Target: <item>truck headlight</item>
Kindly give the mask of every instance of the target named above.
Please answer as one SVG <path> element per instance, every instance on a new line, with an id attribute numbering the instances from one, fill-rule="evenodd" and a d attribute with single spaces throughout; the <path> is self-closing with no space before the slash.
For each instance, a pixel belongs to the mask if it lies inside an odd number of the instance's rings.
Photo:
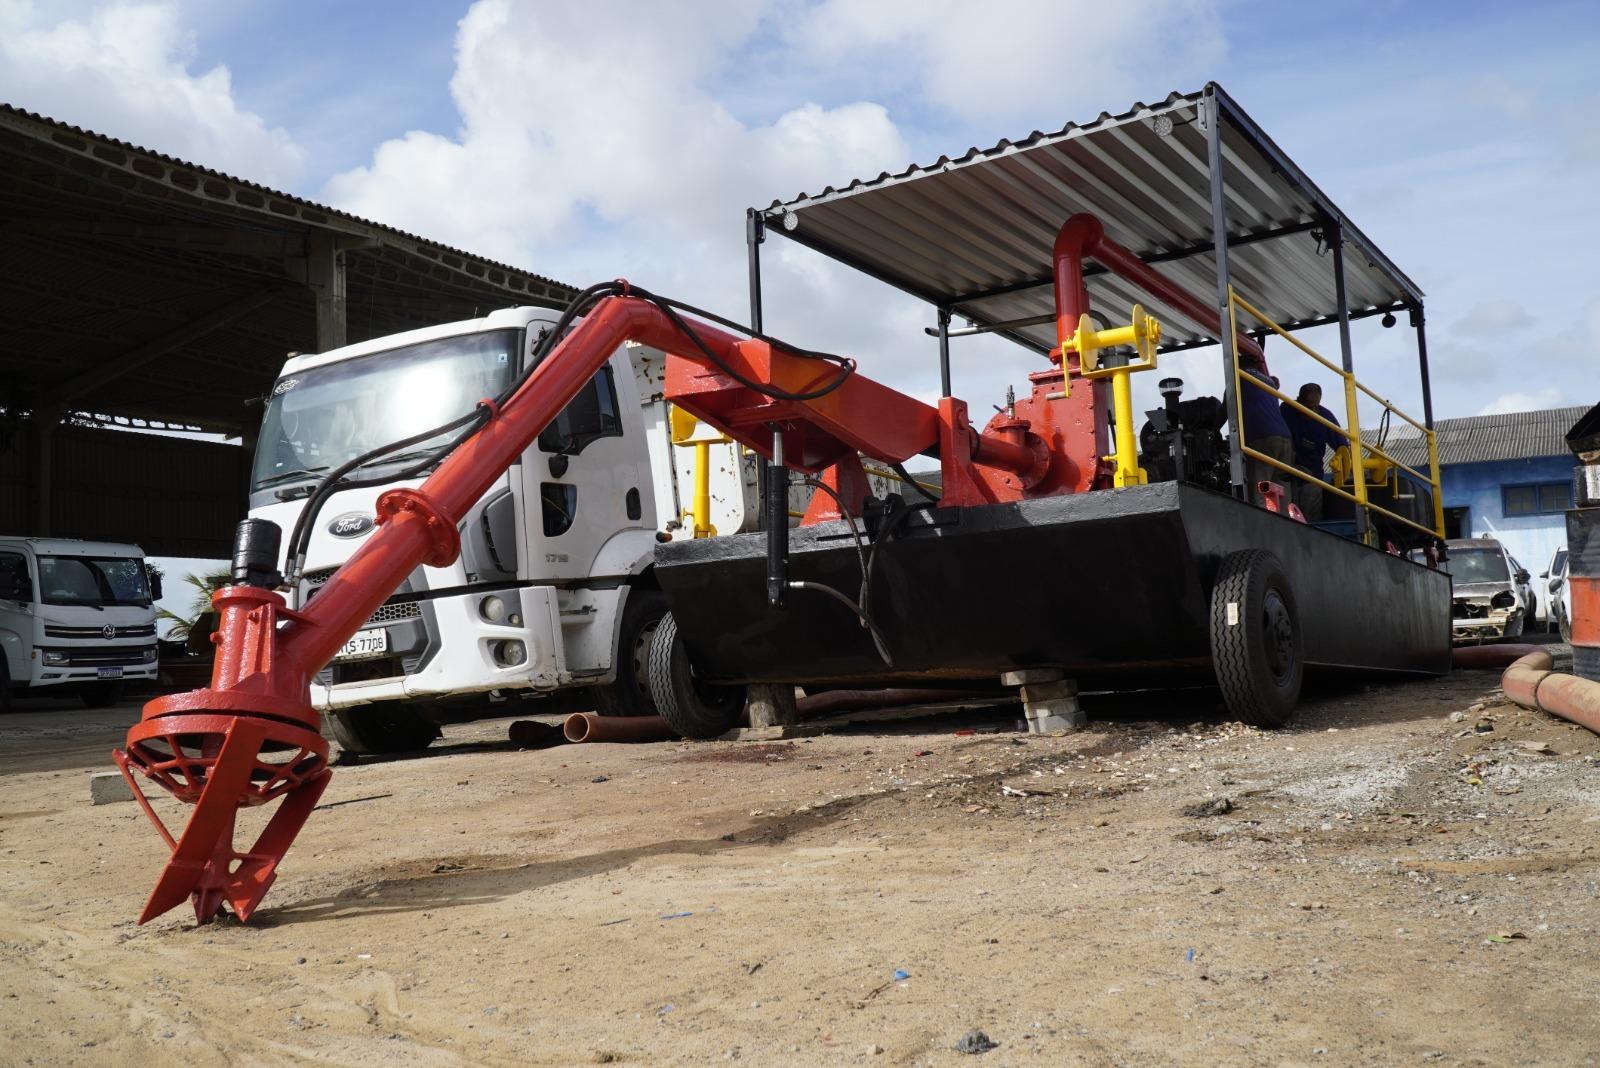
<path id="1" fill-rule="evenodd" d="M 70 666 L 70 656 L 68 652 L 60 650 L 43 650 L 41 658 L 42 665 L 51 666 Z"/>
<path id="2" fill-rule="evenodd" d="M 492 595 L 481 599 L 479 608 L 482 618 L 493 623 L 498 623 L 504 620 L 506 616 L 506 604 L 502 598 Z"/>
<path id="3" fill-rule="evenodd" d="M 143 650 L 141 656 L 142 662 L 147 664 L 156 662 L 158 658 L 158 652 L 157 647 L 152 646 Z"/>

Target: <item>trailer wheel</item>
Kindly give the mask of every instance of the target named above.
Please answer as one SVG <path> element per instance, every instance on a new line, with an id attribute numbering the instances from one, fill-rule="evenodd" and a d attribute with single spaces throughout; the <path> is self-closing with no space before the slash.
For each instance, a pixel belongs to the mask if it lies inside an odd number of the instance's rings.
<path id="1" fill-rule="evenodd" d="M 1263 727 L 1285 726 L 1292 722 L 1304 675 L 1303 640 L 1293 595 L 1277 557 L 1265 550 L 1244 550 L 1227 555 L 1219 569 L 1210 602 L 1210 642 L 1216 676 L 1229 711 L 1245 723 Z"/>
<path id="2" fill-rule="evenodd" d="M 666 610 L 665 597 L 659 590 L 634 587 L 626 598 L 618 636 L 616 677 L 614 683 L 594 688 L 594 708 L 601 716 L 646 716 L 656 714 L 657 708 L 650 689 L 649 666 L 654 635 Z"/>
<path id="3" fill-rule="evenodd" d="M 736 726 L 744 707 L 746 692 L 743 686 L 720 686 L 703 683 L 693 677 L 686 648 L 680 637 L 674 616 L 669 612 L 661 618 L 653 638 L 649 660 L 650 689 L 658 712 L 675 732 L 684 737 L 698 739 L 717 737 Z"/>
<path id="4" fill-rule="evenodd" d="M 441 735 L 440 728 L 415 710 L 397 702 L 379 702 L 374 704 L 328 712 L 327 720 L 334 738 L 344 750 L 359 755 L 382 755 L 423 750 Z"/>

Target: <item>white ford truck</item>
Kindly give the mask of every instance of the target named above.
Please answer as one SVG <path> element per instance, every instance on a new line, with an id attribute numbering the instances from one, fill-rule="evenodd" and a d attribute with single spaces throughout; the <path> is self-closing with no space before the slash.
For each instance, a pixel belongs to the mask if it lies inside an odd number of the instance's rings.
<path id="1" fill-rule="evenodd" d="M 115 702 L 127 680 L 154 680 L 158 671 L 154 600 L 162 593 L 152 589 L 142 550 L 134 545 L 64 539 L 0 536 L 0 709 L 17 693 L 79 697 L 91 708 Z"/>
<path id="2" fill-rule="evenodd" d="M 522 712 L 559 711 L 562 693 L 575 707 L 619 714 L 653 712 L 646 683 L 648 643 L 665 605 L 649 570 L 658 538 L 688 537 L 694 449 L 674 447 L 660 384 L 665 359 L 655 351 L 630 345 L 620 351 L 473 508 L 461 526 L 461 554 L 448 568 L 419 567 L 318 676 L 311 693 L 341 745 L 357 753 L 419 749 L 437 737 L 439 723 Z M 268 398 L 254 458 L 249 515 L 273 521 L 287 534 L 322 475 L 359 455 L 459 417 L 512 382 L 557 314 L 545 309 L 516 307 L 473 320 L 412 331 L 288 360 Z M 313 523 L 304 570 L 290 604 L 305 604 L 374 529 L 375 500 L 390 487 L 419 485 L 428 472 L 403 480 L 399 472 L 439 447 L 441 436 L 359 470 L 362 480 L 395 480 L 333 493 Z M 728 444 L 711 445 L 712 524 L 721 534 L 753 528 L 756 513 L 755 458 Z"/>

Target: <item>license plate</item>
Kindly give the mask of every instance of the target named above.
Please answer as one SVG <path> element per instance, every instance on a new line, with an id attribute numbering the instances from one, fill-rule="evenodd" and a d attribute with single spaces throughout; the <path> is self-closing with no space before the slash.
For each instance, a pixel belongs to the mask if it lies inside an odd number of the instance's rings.
<path id="1" fill-rule="evenodd" d="M 342 647 L 333 659 L 340 660 L 352 660 L 372 658 L 386 654 L 389 648 L 387 630 L 382 628 L 357 631 Z"/>
<path id="2" fill-rule="evenodd" d="M 104 679 L 110 679 L 121 678 L 123 674 L 123 669 L 119 666 L 102 666 L 97 669 L 97 677 Z"/>

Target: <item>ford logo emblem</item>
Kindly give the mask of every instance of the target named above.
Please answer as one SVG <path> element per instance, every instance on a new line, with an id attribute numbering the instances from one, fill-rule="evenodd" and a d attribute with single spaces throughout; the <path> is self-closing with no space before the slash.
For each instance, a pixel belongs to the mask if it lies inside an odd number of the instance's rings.
<path id="1" fill-rule="evenodd" d="M 109 640 L 113 639 L 116 634 L 116 628 L 112 625 L 107 624 L 101 628 L 101 632 L 104 639 Z"/>
<path id="2" fill-rule="evenodd" d="M 335 517 L 328 523 L 327 530 L 334 537 L 346 539 L 360 537 L 373 529 L 374 523 L 372 518 L 364 513 L 352 512 Z"/>

